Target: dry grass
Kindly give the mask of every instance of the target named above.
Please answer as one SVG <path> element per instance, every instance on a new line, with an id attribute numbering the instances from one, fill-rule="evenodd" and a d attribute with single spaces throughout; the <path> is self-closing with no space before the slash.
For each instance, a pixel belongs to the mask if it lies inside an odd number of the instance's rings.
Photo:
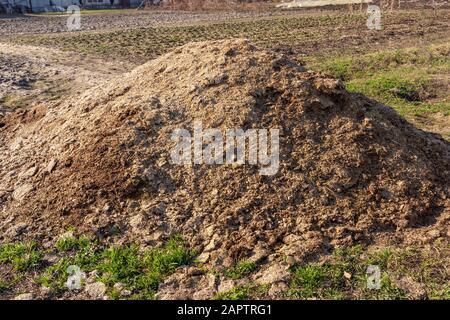
<path id="1" fill-rule="evenodd" d="M 229 10 L 266 10 L 274 7 L 276 3 L 281 2 L 276 0 L 240 0 L 236 1 L 230 0 L 168 0 L 159 6 L 149 6 L 146 8 L 151 9 L 156 8 L 161 9 L 194 11 L 206 11 Z"/>

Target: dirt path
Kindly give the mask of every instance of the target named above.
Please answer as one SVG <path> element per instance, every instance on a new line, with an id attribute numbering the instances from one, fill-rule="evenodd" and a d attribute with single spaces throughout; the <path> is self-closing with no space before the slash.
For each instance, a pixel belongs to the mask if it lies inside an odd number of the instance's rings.
<path id="1" fill-rule="evenodd" d="M 123 61 L 105 61 L 104 59 L 96 58 L 87 55 L 70 52 L 64 52 L 57 49 L 0 43 L 0 112 L 32 104 L 55 99 L 68 95 L 80 93 L 86 89 L 110 79 L 115 76 L 131 69 L 133 65 Z"/>

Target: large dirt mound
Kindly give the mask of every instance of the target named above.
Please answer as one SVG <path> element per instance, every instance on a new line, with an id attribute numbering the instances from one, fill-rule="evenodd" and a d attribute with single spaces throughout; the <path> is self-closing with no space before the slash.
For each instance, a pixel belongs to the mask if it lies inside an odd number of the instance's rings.
<path id="1" fill-rule="evenodd" d="M 160 244 L 173 234 L 182 234 L 199 253 L 199 258 L 213 265 L 228 265 L 240 259 L 268 258 L 269 262 L 289 258 L 299 260 L 336 246 L 359 242 L 427 240 L 429 235 L 447 237 L 449 205 L 450 144 L 438 136 L 414 128 L 391 109 L 361 96 L 348 94 L 339 82 L 311 72 L 280 54 L 261 50 L 244 40 L 189 44 L 146 64 L 104 86 L 95 87 L 76 99 L 11 115 L 2 119 L 0 155 L 0 226 L 2 241 L 31 237 L 47 241 L 74 225 L 80 233 L 91 232 L 107 239 L 145 243 L 151 245 Z M 175 144 L 171 137 L 174 130 L 182 128 L 192 131 L 195 121 L 201 121 L 203 128 L 218 128 L 224 132 L 228 128 L 261 129 L 279 128 L 280 132 L 280 165 L 276 175 L 261 175 L 259 165 L 174 165 L 169 155 Z"/>

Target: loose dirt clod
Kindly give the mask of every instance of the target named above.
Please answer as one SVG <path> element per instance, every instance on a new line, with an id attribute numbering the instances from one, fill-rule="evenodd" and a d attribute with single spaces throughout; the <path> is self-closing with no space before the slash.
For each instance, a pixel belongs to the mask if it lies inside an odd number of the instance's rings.
<path id="1" fill-rule="evenodd" d="M 362 243 L 431 242 L 430 229 L 446 236 L 450 214 L 450 144 L 439 136 L 416 129 L 388 107 L 361 96 L 347 93 L 339 81 L 311 72 L 280 54 L 259 49 L 245 40 L 193 43 L 184 46 L 102 86 L 96 87 L 73 99 L 6 116 L 0 132 L 0 221 L 5 221 L 9 214 L 18 215 L 13 223 L 28 223 L 27 233 L 21 236 L 48 239 L 55 238 L 73 225 L 80 233 L 89 233 L 152 245 L 160 244 L 174 234 L 181 234 L 197 251 L 201 259 L 211 266 L 226 267 L 240 260 L 249 259 L 277 269 L 286 258 L 294 263 L 330 250 L 334 246 Z M 256 165 L 173 165 L 170 154 L 175 142 L 170 138 L 175 129 L 186 129 L 192 132 L 195 121 L 201 121 L 203 128 L 217 128 L 224 132 L 228 128 L 280 129 L 280 168 L 274 176 L 263 176 Z M 32 185 L 19 195 L 26 200 L 19 202 L 12 191 Z M 5 240 L 5 232 L 12 224 L 0 224 L 1 236 Z M 35 174 L 20 174 L 29 170 L 31 164 L 40 170 Z M 12 148 L 18 140 L 22 141 L 20 151 Z M 46 170 L 52 159 L 58 159 L 57 164 Z"/>

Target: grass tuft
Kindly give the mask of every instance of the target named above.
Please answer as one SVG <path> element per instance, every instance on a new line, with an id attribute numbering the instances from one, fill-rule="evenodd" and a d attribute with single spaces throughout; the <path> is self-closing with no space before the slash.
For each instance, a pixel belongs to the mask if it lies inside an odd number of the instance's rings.
<path id="1" fill-rule="evenodd" d="M 84 237 L 76 238 L 68 237 L 58 241 L 55 246 L 58 251 L 71 254 L 69 256 L 65 256 L 55 264 L 47 268 L 37 280 L 39 284 L 61 291 L 65 290 L 65 284 L 69 275 L 66 271 L 70 265 L 77 265 L 84 273 L 96 270 L 99 278 L 93 280 L 103 282 L 109 287 L 110 298 L 115 299 L 120 298 L 120 293 L 113 289 L 114 284 L 121 283 L 135 294 L 129 298 L 136 299 L 154 299 L 158 284 L 167 276 L 180 266 L 189 264 L 193 261 L 194 253 L 187 248 L 183 240 L 178 237 L 172 238 L 163 248 L 156 248 L 141 252 L 138 246 L 134 245 L 104 248 Z"/>
<path id="2" fill-rule="evenodd" d="M 30 243 L 26 244 L 20 243 L 15 244 L 6 244 L 0 246 L 0 264 L 7 263 L 12 264 L 15 270 L 20 271 L 24 271 L 35 268 L 39 266 L 42 260 L 42 255 L 37 249 L 35 243 Z"/>
<path id="3" fill-rule="evenodd" d="M 234 266 L 224 271 L 225 276 L 226 276 L 234 280 L 241 279 L 255 271 L 257 267 L 255 263 L 246 261 L 241 261 L 243 262 L 240 262 Z"/>
<path id="4" fill-rule="evenodd" d="M 228 291 L 216 294 L 212 299 L 213 300 L 244 300 L 249 298 L 251 289 L 250 286 L 240 285 L 239 286 L 235 286 L 235 287 Z"/>
<path id="5" fill-rule="evenodd" d="M 87 248 L 90 244 L 91 242 L 89 238 L 85 236 L 82 236 L 79 238 L 72 237 L 68 236 L 70 237 L 65 237 L 60 239 L 56 242 L 55 247 L 58 251 L 62 252 L 66 252 L 75 250 L 79 250 L 83 248 Z"/>

